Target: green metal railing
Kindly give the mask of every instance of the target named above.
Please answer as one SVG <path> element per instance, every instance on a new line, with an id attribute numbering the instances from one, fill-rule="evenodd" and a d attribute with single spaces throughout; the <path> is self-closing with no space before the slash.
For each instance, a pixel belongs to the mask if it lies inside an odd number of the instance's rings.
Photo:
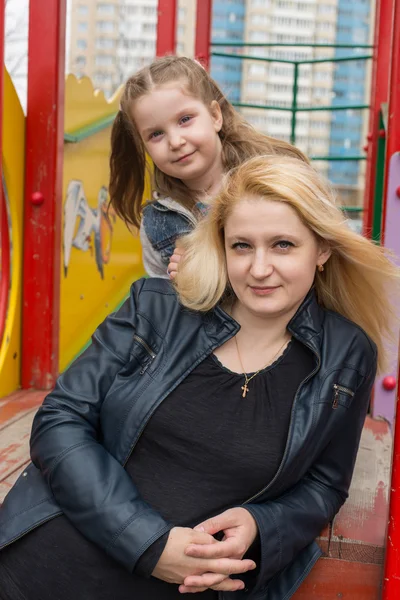
<path id="1" fill-rule="evenodd" d="M 298 105 L 298 99 L 300 67 L 307 64 L 335 63 L 358 60 L 368 60 L 373 58 L 373 54 L 356 54 L 352 56 L 325 58 L 319 58 L 304 60 L 293 60 L 287 59 L 246 55 L 215 51 L 211 51 L 211 56 L 229 58 L 240 60 L 263 61 L 261 62 L 288 64 L 293 65 L 292 101 L 290 106 L 276 106 L 237 102 L 232 103 L 239 108 L 253 108 L 267 110 L 277 110 L 291 113 L 291 125 L 290 140 L 291 144 L 296 144 L 296 135 L 297 113 L 302 112 L 327 111 L 356 110 L 364 110 L 370 108 L 369 104 L 317 106 L 308 106 L 302 107 Z M 225 42 L 212 42 L 211 47 L 234 47 L 241 48 L 245 47 L 288 48 L 332 48 L 367 49 L 374 49 L 371 45 L 340 44 L 294 43 L 248 43 L 223 41 Z M 366 155 L 311 156 L 312 160 L 335 161 L 361 161 L 366 159 Z M 362 212 L 363 208 L 353 207 L 345 207 L 346 212 Z"/>

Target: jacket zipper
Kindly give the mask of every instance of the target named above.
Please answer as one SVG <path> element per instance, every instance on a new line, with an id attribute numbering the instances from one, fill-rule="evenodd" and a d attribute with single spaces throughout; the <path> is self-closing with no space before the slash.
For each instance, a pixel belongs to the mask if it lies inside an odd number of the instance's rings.
<path id="1" fill-rule="evenodd" d="M 262 489 L 244 502 L 241 504 L 244 505 L 252 502 L 267 491 L 275 482 L 280 475 L 288 453 L 289 445 L 289 441 L 292 431 L 294 411 L 295 411 L 296 404 L 300 390 L 307 381 L 313 377 L 320 367 L 320 358 L 317 354 L 308 344 L 303 344 L 310 349 L 317 358 L 317 364 L 313 371 L 301 382 L 296 392 L 291 412 L 288 437 L 283 457 L 280 464 L 278 470 L 272 480 Z"/>
<path id="2" fill-rule="evenodd" d="M 333 386 L 334 390 L 334 395 L 332 405 L 332 409 L 336 410 L 338 408 L 339 400 L 339 395 L 341 392 L 352 397 L 355 395 L 353 391 L 348 388 L 345 387 L 338 384 L 334 384 Z"/>
<path id="3" fill-rule="evenodd" d="M 152 361 L 156 358 L 156 354 L 145 341 L 145 340 L 136 334 L 132 337 L 146 350 L 150 358 L 145 362 L 140 371 L 140 375 L 143 375 L 150 365 Z"/>

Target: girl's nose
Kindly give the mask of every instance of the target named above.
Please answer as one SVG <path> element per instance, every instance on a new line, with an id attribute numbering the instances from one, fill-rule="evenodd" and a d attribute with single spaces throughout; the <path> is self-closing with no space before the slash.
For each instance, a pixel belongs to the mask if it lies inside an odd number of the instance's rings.
<path id="1" fill-rule="evenodd" d="M 171 134 L 169 137 L 169 143 L 171 150 L 178 149 L 185 143 L 185 140 L 178 134 Z"/>

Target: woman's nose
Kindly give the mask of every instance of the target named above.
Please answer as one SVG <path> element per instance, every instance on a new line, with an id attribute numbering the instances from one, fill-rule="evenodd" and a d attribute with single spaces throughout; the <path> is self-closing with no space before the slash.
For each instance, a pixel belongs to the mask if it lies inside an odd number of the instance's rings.
<path id="1" fill-rule="evenodd" d="M 261 255 L 255 255 L 251 266 L 251 275 L 257 279 L 261 279 L 267 277 L 271 275 L 273 271 L 273 266 L 269 258 L 267 253 Z"/>

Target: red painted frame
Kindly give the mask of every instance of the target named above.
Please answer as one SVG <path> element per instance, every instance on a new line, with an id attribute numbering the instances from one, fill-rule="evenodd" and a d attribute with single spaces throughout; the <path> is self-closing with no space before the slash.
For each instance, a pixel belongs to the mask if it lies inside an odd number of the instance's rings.
<path id="1" fill-rule="evenodd" d="M 10 252 L 8 222 L 7 210 L 6 208 L 2 180 L 2 119 L 0 119 L 0 254 L 0 328 L 0 346 L 2 340 L 5 327 L 8 303 L 8 296 L 10 279 Z M 0 0 L 0 101 L 0 115 L 3 115 L 4 70 L 3 72 L 4 56 L 5 30 L 5 0 Z"/>
<path id="2" fill-rule="evenodd" d="M 8 216 L 5 194 L 3 189 L 2 180 L 0 180 L 1 193 L 0 194 L 0 345 L 1 345 L 5 329 L 8 306 L 10 283 L 10 242 Z"/>
<path id="3" fill-rule="evenodd" d="M 387 536 L 386 555 L 382 600 L 398 600 L 400 596 L 400 388 L 399 384 L 400 378 L 400 363 L 399 366 L 397 383 L 397 405 L 393 448 L 392 469 L 392 476 L 390 490 L 390 511 Z M 387 193 L 389 162 L 395 153 L 400 151 L 400 0 L 395 0 L 393 19 L 393 27 L 391 61 L 389 92 L 389 101 L 385 180 L 385 197 Z M 383 214 L 383 224 L 385 221 L 385 214 Z M 398 209 L 400 213 L 400 198 Z"/>
<path id="4" fill-rule="evenodd" d="M 385 230 L 386 204 L 388 181 L 389 161 L 393 154 L 400 151 L 400 0 L 394 0 L 393 23 L 390 65 L 389 82 L 388 109 L 388 119 L 386 139 L 385 181 L 384 184 L 384 197 L 382 219 L 382 228 L 381 243 L 384 244 L 385 234 Z"/>
<path id="5" fill-rule="evenodd" d="M 177 0 L 158 0 L 158 13 L 156 47 L 156 53 L 157 57 L 160 57 L 171 54 L 175 54 L 176 48 L 176 35 L 177 13 Z"/>
<path id="6" fill-rule="evenodd" d="M 388 101 L 390 57 L 391 44 L 392 22 L 394 0 L 377 0 L 376 7 L 374 42 L 374 49 L 372 66 L 370 110 L 367 159 L 365 185 L 363 221 L 363 234 L 371 238 L 373 215 L 374 199 L 376 179 L 376 167 L 381 104 Z"/>
<path id="7" fill-rule="evenodd" d="M 195 57 L 208 71 L 210 67 L 210 52 L 211 38 L 212 16 L 212 0 L 197 0 L 196 27 L 195 50 Z"/>
<path id="8" fill-rule="evenodd" d="M 46 0 L 46 10 L 43 10 L 43 0 L 30 0 L 29 14 L 28 75 L 28 104 L 26 124 L 26 177 L 25 182 L 23 307 L 22 312 L 22 388 L 48 389 L 52 387 L 58 372 L 61 230 L 64 99 L 65 61 L 66 0 Z"/>

